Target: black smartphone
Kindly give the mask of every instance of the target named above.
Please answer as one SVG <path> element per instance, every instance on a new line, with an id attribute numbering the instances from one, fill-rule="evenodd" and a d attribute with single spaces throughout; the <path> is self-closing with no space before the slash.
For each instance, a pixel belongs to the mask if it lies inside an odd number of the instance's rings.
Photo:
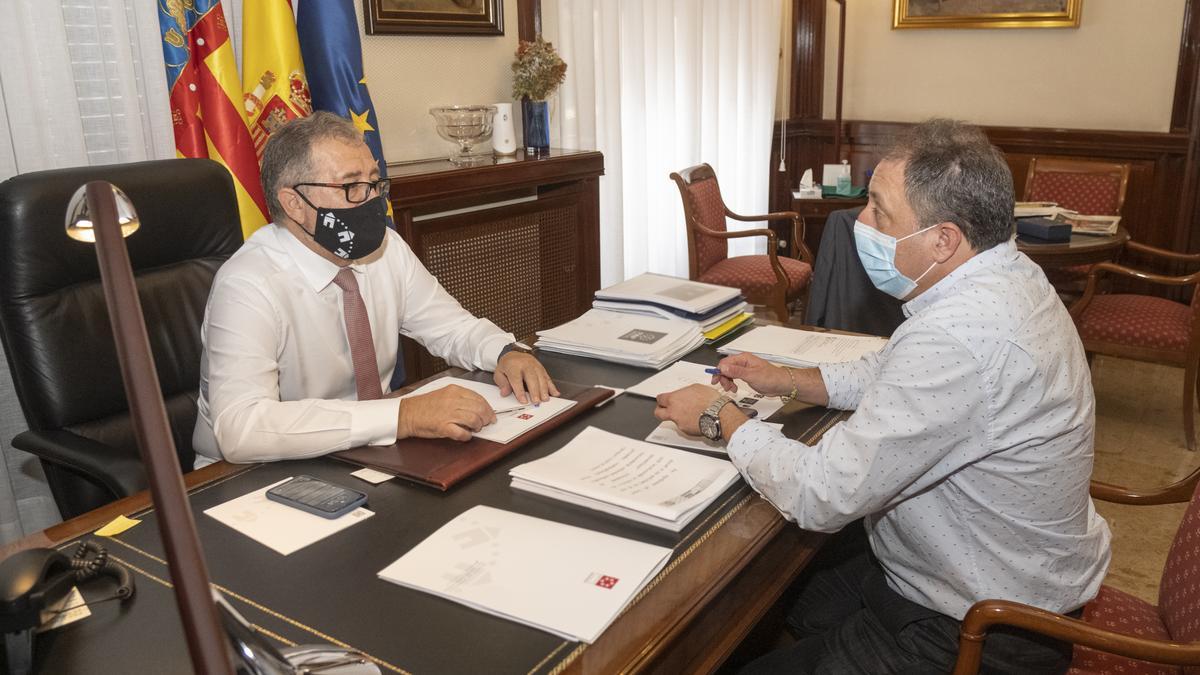
<path id="1" fill-rule="evenodd" d="M 329 519 L 335 519 L 350 512 L 367 501 L 367 494 L 347 488 L 307 475 L 300 475 L 270 489 L 265 493 L 268 499 Z"/>

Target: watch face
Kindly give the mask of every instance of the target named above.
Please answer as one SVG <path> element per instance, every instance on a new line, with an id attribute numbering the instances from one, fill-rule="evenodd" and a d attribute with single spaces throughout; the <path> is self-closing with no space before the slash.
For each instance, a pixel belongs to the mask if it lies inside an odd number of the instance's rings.
<path id="1" fill-rule="evenodd" d="M 718 419 L 703 413 L 699 419 L 699 430 L 703 436 L 711 440 L 717 440 L 722 436 Z"/>

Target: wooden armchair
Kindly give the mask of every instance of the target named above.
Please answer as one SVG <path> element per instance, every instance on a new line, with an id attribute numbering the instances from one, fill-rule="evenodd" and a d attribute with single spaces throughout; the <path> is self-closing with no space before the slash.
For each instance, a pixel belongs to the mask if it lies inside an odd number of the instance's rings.
<path id="1" fill-rule="evenodd" d="M 740 288 L 750 303 L 767 306 L 774 311 L 779 321 L 787 322 L 790 316 L 789 304 L 799 299 L 805 304 L 812 275 L 813 257 L 804 242 L 804 221 L 796 212 L 781 212 L 755 216 L 744 216 L 731 212 L 723 202 L 715 172 L 707 163 L 669 174 L 680 190 L 685 218 L 689 256 L 689 278 L 707 283 Z M 726 226 L 726 217 L 745 222 L 791 219 L 792 225 L 790 257 L 779 257 L 776 234 L 768 228 L 729 232 Z M 728 257 L 728 239 L 765 235 L 767 242 L 767 254 Z"/>
<path id="2" fill-rule="evenodd" d="M 993 626 L 1007 625 L 1035 632 L 1075 644 L 1070 673 L 1179 673 L 1177 666 L 1200 666 L 1200 586 L 1193 581 L 1200 562 L 1200 493 L 1196 488 L 1200 475 L 1199 469 L 1191 475 L 1174 484 L 1152 491 L 1139 491 L 1093 482 L 1091 492 L 1094 497 L 1118 503 L 1142 505 L 1190 502 L 1170 549 L 1160 582 L 1159 602 L 1156 606 L 1109 586 L 1102 586 L 1098 596 L 1087 604 L 1081 620 L 1023 604 L 1002 600 L 985 600 L 978 602 L 969 609 L 960 629 L 960 649 L 953 675 L 969 675 L 978 672 L 987 631 Z"/>
<path id="3" fill-rule="evenodd" d="M 1200 315 L 1195 311 L 1200 293 L 1200 271 L 1184 276 L 1164 276 L 1113 263 L 1098 263 L 1091 268 L 1083 295 L 1070 309 L 1086 352 L 1182 367 L 1185 371 L 1182 404 L 1186 447 L 1195 451 L 1194 415 L 1200 360 Z M 1104 274 L 1113 274 L 1169 286 L 1194 286 L 1190 305 L 1155 296 L 1131 294 L 1097 294 L 1098 283 Z M 1126 243 L 1126 250 L 1177 263 L 1200 264 L 1200 254 L 1182 254 L 1130 241 Z"/>

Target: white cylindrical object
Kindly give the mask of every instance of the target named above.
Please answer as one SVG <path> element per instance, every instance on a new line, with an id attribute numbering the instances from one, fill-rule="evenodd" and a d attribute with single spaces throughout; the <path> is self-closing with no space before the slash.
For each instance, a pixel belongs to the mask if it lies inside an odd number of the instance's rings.
<path id="1" fill-rule="evenodd" d="M 517 148 L 512 107 L 512 103 L 494 103 L 497 110 L 494 120 L 494 126 L 492 140 L 495 153 L 502 155 L 510 155 L 515 153 Z"/>

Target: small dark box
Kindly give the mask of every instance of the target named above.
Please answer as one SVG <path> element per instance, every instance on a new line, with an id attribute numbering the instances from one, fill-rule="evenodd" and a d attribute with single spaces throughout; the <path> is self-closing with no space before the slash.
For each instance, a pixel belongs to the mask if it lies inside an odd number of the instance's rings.
<path id="1" fill-rule="evenodd" d="M 1017 218 L 1017 232 L 1019 236 L 1033 238 L 1046 242 L 1068 242 L 1071 237 L 1071 228 L 1070 224 L 1058 222 L 1045 217 Z"/>

